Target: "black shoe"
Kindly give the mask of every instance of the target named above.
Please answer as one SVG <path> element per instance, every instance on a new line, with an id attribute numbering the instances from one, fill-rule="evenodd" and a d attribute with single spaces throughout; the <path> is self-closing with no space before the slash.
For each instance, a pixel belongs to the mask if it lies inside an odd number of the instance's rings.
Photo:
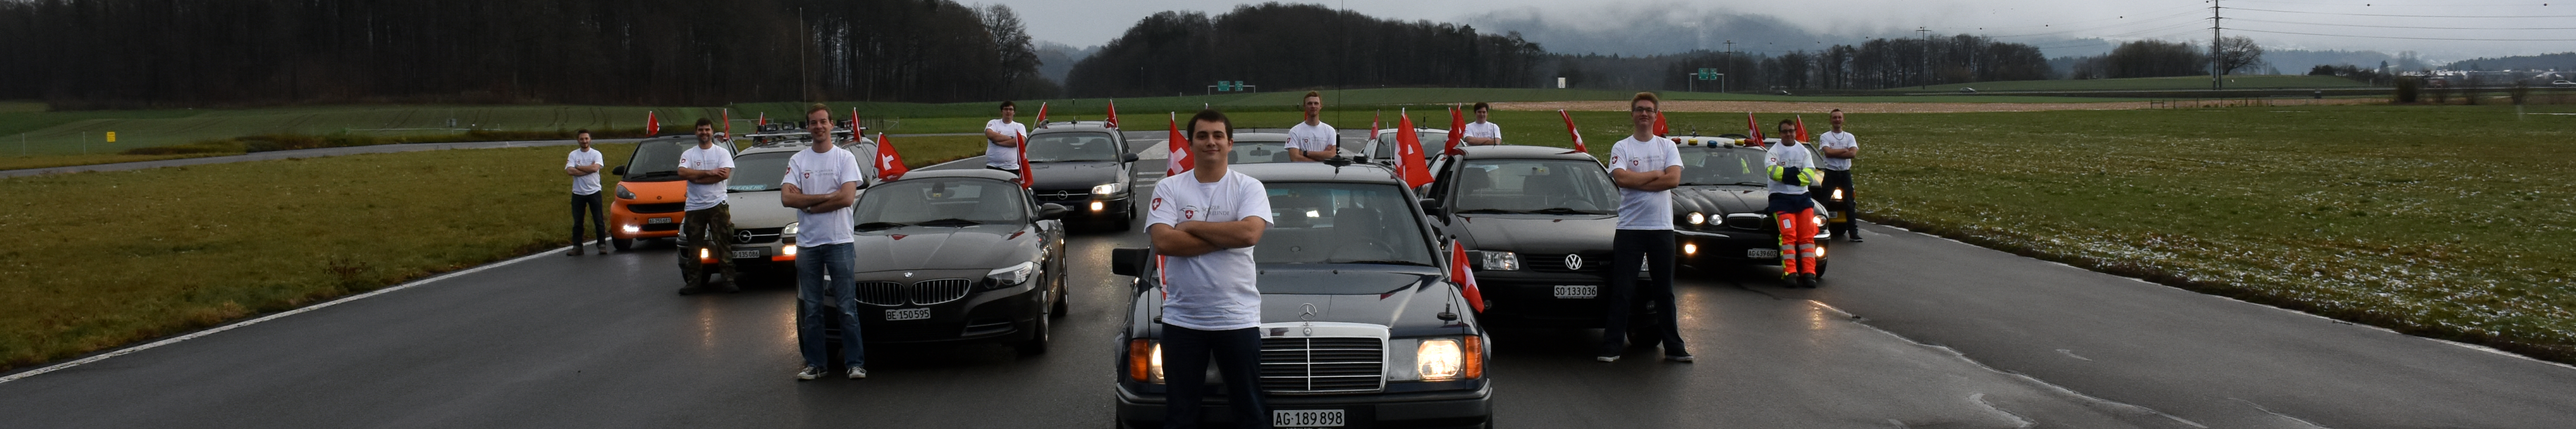
<path id="1" fill-rule="evenodd" d="M 1820 278 L 1814 274 L 1800 274 L 1800 283 L 1805 288 L 1813 289 L 1818 287 L 1820 283 Z"/>
<path id="2" fill-rule="evenodd" d="M 1864 241 L 1861 235 L 1856 231 L 1850 231 L 1846 237 L 1848 242 L 1857 243 Z"/>
<path id="3" fill-rule="evenodd" d="M 1695 359 L 1693 356 L 1685 353 L 1686 354 L 1670 355 L 1665 355 L 1664 359 L 1671 361 L 1685 363 L 1692 363 Z"/>
<path id="4" fill-rule="evenodd" d="M 610 243 L 605 239 L 601 239 L 596 245 L 596 251 L 598 254 L 605 255 L 610 252 Z"/>
<path id="5" fill-rule="evenodd" d="M 692 295 L 698 293 L 704 292 L 703 288 L 692 286 L 680 288 L 677 292 L 680 295 Z"/>
<path id="6" fill-rule="evenodd" d="M 583 247 L 576 245 L 571 248 L 564 256 L 582 256 L 584 253 Z"/>
<path id="7" fill-rule="evenodd" d="M 724 280 L 720 283 L 720 289 L 727 293 L 736 293 L 740 292 L 740 289 L 734 280 L 733 276 L 727 275 Z"/>

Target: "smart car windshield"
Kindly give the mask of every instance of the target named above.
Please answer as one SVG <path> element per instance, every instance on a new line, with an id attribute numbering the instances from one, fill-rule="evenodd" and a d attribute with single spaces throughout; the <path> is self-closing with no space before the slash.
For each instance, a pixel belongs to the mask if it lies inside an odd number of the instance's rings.
<path id="1" fill-rule="evenodd" d="M 1412 211 L 1406 190 L 1393 184 L 1280 182 L 1265 184 L 1272 207 L 1273 222 L 1255 248 L 1256 263 L 1347 263 L 1434 266 L 1437 261 L 1423 238 L 1421 218 Z"/>
<path id="2" fill-rule="evenodd" d="M 1608 214 L 1616 212 L 1617 202 L 1613 193 L 1614 185 L 1599 164 L 1579 160 L 1510 159 L 1469 160 L 1456 174 L 1457 186 L 1453 189 L 1454 209 L 1460 214 Z"/>
<path id="3" fill-rule="evenodd" d="M 1766 152 L 1759 149 L 1685 147 L 1679 149 L 1683 166 L 1681 185 L 1736 185 L 1761 186 L 1766 184 L 1767 176 L 1765 162 Z"/>
<path id="4" fill-rule="evenodd" d="M 695 145 L 696 141 L 692 139 L 664 139 L 639 143 L 629 164 L 624 179 L 630 181 L 658 177 L 677 178 L 677 166 L 681 153 Z"/>
<path id="5" fill-rule="evenodd" d="M 856 229 L 869 230 L 905 226 L 963 226 L 985 224 L 1021 224 L 1027 222 L 1028 210 L 1022 189 L 1013 183 L 977 178 L 951 177 L 902 180 L 873 187 L 864 193 L 856 208 Z"/>
<path id="6" fill-rule="evenodd" d="M 1028 145 L 1028 157 L 1030 162 L 1105 161 L 1117 161 L 1121 155 L 1113 139 L 1108 133 L 1069 132 L 1030 135 Z"/>
<path id="7" fill-rule="evenodd" d="M 785 169 L 794 152 L 769 152 L 737 156 L 735 160 L 734 174 L 728 182 L 727 191 L 732 192 L 750 192 L 780 190 Z"/>

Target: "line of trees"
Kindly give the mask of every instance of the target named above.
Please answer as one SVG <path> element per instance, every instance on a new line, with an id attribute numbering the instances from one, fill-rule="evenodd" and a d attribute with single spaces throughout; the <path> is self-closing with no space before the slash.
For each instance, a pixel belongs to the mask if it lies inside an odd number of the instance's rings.
<path id="1" fill-rule="evenodd" d="M 1483 87 L 1531 87 L 1541 78 L 1532 71 L 1546 56 L 1541 47 L 1514 34 L 1499 35 L 1480 33 L 1474 27 L 1424 21 L 1407 22 L 1381 19 L 1320 6 L 1268 3 L 1240 6 L 1216 17 L 1196 12 L 1162 12 L 1147 17 L 1073 67 L 1065 84 L 1071 96 L 1092 97 L 1198 94 L 1216 80 L 1241 81 L 1274 91 L 1309 88 L 1400 86 Z"/>
<path id="2" fill-rule="evenodd" d="M 1679 54 L 1650 56 L 1555 55 L 1550 76 L 1566 76 L 1576 88 L 1642 88 L 1746 91 L 1833 90 L 1858 90 L 1989 81 L 2049 79 L 2053 68 L 2035 45 L 2000 42 L 1985 37 L 1963 34 L 1944 38 L 1922 39 L 1875 39 L 1854 45 L 1835 45 L 1819 51 L 1793 51 L 1775 55 L 1698 50 Z M 1699 81 L 1692 75 L 1701 68 L 1715 69 L 1723 81 Z"/>
<path id="3" fill-rule="evenodd" d="M 2189 42 L 2176 42 L 2157 40 L 2140 40 L 2121 43 L 2107 54 L 2078 59 L 2068 78 L 2081 79 L 2190 76 L 2207 76 L 2211 71 L 2212 56 L 2208 49 Z M 2216 60 L 2222 74 L 2235 74 L 2240 71 L 2251 71 L 2264 65 L 2263 48 L 2248 37 L 2234 36 L 2220 39 Z"/>
<path id="4" fill-rule="evenodd" d="M 10 0 L 0 2 L 0 69 L 0 98 L 43 98 L 59 108 L 149 107 L 327 102 L 520 102 L 703 105 L 738 101 L 815 99 L 938 102 L 1000 99 L 1059 92 L 1036 74 L 1036 58 L 1018 18 L 1006 7 L 973 8 L 948 0 L 744 0 L 727 2 L 567 0 Z"/>

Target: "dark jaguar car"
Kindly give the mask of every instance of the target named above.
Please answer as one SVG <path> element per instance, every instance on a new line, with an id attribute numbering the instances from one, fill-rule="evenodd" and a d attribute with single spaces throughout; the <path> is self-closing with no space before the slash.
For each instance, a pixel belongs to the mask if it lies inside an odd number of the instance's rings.
<path id="1" fill-rule="evenodd" d="M 856 202 L 855 268 L 857 313 L 867 343 L 894 343 L 987 340 L 1013 342 L 1022 353 L 1044 353 L 1050 338 L 1051 319 L 1065 314 L 1064 232 L 1058 219 L 1067 210 L 1055 204 L 1034 205 L 1008 172 L 976 169 L 913 171 L 900 180 L 873 186 Z M 826 335 L 838 339 L 837 330 Z"/>
<path id="2" fill-rule="evenodd" d="M 1294 426 L 1318 422 L 1341 427 L 1490 427 L 1492 386 L 1483 373 L 1490 347 L 1484 342 L 1485 330 L 1457 287 L 1444 276 L 1446 246 L 1436 244 L 1413 193 L 1382 167 L 1366 164 L 1336 166 L 1323 163 L 1274 163 L 1233 167 L 1265 183 L 1276 220 L 1254 249 L 1262 298 L 1263 345 L 1260 383 L 1274 420 L 1247 427 Z M 1115 273 L 1136 277 L 1117 367 L 1117 415 L 1119 427 L 1160 428 L 1165 414 L 1159 338 L 1161 295 L 1150 249 L 1120 249 L 1112 256 Z M 1205 417 L 1228 419 L 1221 377 L 1210 375 Z"/>
<path id="3" fill-rule="evenodd" d="M 1121 132 L 1098 122 L 1051 123 L 1031 132 L 1028 138 L 1028 160 L 1037 201 L 1044 204 L 1058 204 L 1071 209 L 1070 214 L 1113 229 L 1128 229 L 1137 214 L 1133 204 L 1132 166 L 1139 156 L 1128 147 Z"/>
<path id="4" fill-rule="evenodd" d="M 1723 137 L 1676 136 L 1684 166 L 1681 186 L 1671 192 L 1680 257 L 1685 263 L 1705 268 L 1717 263 L 1763 263 L 1776 268 L 1779 260 L 1778 228 L 1767 211 L 1768 204 L 1766 150 L 1758 146 L 1740 146 L 1738 139 Z M 1816 239 L 1820 252 L 1817 267 L 1818 276 L 1823 275 L 1827 266 L 1824 249 L 1830 234 L 1820 226 Z M 1815 205 L 1817 217 L 1806 221 L 1819 223 L 1834 216 L 1823 204 L 1810 202 Z"/>
<path id="5" fill-rule="evenodd" d="M 1442 163 L 1428 196 L 1439 203 L 1433 215 L 1443 231 L 1454 236 L 1468 249 L 1478 282 L 1489 305 L 1485 313 L 1490 323 L 1584 328 L 1599 327 L 1606 308 L 1598 297 L 1609 270 L 1619 198 L 1614 183 L 1596 158 L 1561 148 L 1526 146 L 1474 146 Z"/>

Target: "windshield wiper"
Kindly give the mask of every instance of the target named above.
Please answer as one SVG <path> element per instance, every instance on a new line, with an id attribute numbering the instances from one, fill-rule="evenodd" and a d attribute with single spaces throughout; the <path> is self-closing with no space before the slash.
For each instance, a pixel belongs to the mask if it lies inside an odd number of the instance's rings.
<path id="1" fill-rule="evenodd" d="M 925 226 L 967 226 L 983 224 L 985 222 L 956 218 L 945 218 L 915 223 L 914 225 Z"/>
<path id="2" fill-rule="evenodd" d="M 1358 261 L 1327 261 L 1327 263 L 1371 264 L 1394 265 L 1422 266 L 1427 267 L 1432 267 L 1435 265 L 1414 261 L 1392 260 L 1360 260 Z"/>
<path id="3" fill-rule="evenodd" d="M 1473 209 L 1456 211 L 1455 214 L 1527 214 L 1530 212 L 1500 209 Z"/>
<path id="4" fill-rule="evenodd" d="M 1604 212 L 1593 210 L 1583 210 L 1561 207 L 1556 207 L 1531 211 L 1528 213 L 1539 214 L 1607 214 Z"/>
<path id="5" fill-rule="evenodd" d="M 894 222 L 868 222 L 856 226 L 855 230 L 875 230 L 893 228 L 906 226 L 906 224 Z"/>

